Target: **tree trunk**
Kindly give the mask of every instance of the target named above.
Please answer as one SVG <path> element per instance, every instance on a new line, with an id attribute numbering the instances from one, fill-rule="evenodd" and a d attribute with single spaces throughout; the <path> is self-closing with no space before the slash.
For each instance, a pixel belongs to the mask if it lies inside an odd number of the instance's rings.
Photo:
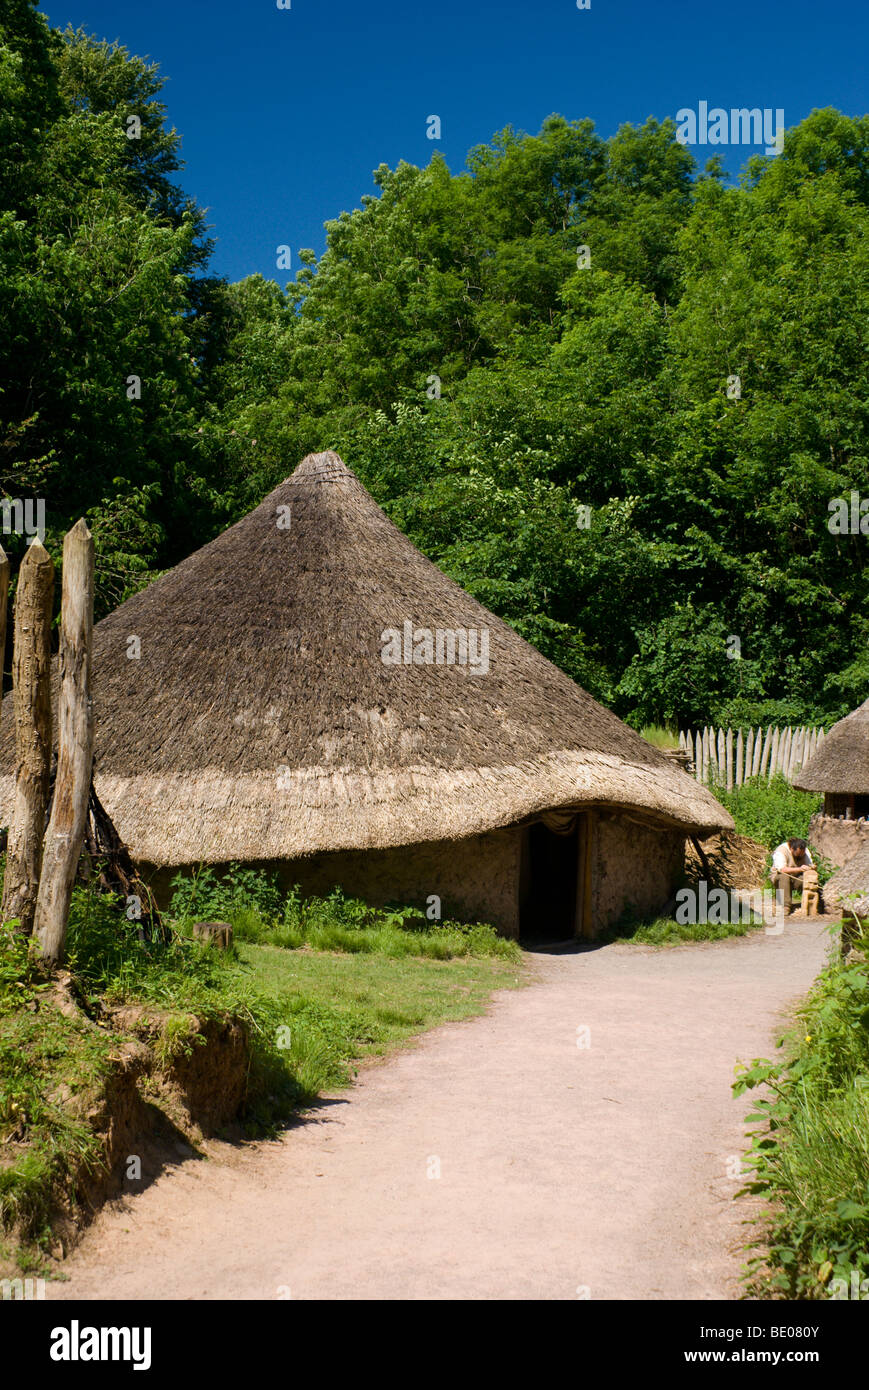
<path id="1" fill-rule="evenodd" d="M 51 663 L 50 640 L 54 582 L 54 564 L 40 541 L 31 542 L 20 568 L 15 603 L 13 675 L 14 689 L 13 699 L 16 739 L 16 784 L 9 834 L 2 906 L 3 921 L 17 918 L 22 935 L 31 935 L 38 888 L 49 786 L 52 745 L 51 730 Z"/>
<path id="2" fill-rule="evenodd" d="M 85 829 L 92 770 L 94 729 L 90 690 L 94 589 L 94 542 L 83 518 L 66 535 L 63 554 L 62 617 L 60 652 L 60 691 L 58 721 L 58 762 L 50 820 L 46 834 L 34 927 L 44 959 L 55 963 L 63 958 L 71 896 Z"/>

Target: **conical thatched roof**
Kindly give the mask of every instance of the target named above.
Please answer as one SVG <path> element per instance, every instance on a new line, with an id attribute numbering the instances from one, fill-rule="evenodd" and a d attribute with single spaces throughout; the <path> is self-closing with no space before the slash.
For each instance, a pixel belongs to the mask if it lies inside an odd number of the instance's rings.
<path id="1" fill-rule="evenodd" d="M 818 749 L 792 781 L 798 789 L 843 794 L 869 794 L 869 699 L 854 711 L 834 725 Z"/>
<path id="2" fill-rule="evenodd" d="M 846 864 L 835 872 L 824 886 L 823 893 L 826 906 L 846 910 L 853 910 L 861 916 L 869 916 L 869 844 L 865 844 L 853 854 Z"/>
<path id="3" fill-rule="evenodd" d="M 592 804 L 622 805 L 658 822 L 696 832 L 732 827 L 730 816 L 710 794 L 599 704 L 434 566 L 398 531 L 336 454 L 311 455 L 253 512 L 116 610 L 95 628 L 96 788 L 135 856 L 158 864 L 287 858 L 325 850 L 378 847 L 467 836 L 514 822 L 545 809 Z M 384 664 L 382 632 L 408 622 L 416 629 L 489 629 L 488 672 L 480 675 L 459 664 Z M 0 763 L 0 817 L 11 807 L 11 710 L 3 710 Z M 140 659 L 128 658 L 132 638 L 140 639 Z"/>

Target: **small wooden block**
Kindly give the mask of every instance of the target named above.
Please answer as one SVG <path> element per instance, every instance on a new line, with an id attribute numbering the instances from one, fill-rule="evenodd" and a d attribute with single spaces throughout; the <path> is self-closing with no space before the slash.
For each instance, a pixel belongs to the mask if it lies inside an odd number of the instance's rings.
<path id="1" fill-rule="evenodd" d="M 218 922 L 198 922 L 193 925 L 193 938 L 203 943 L 211 945 L 220 950 L 227 950 L 231 948 L 233 943 L 233 930 L 230 924 Z"/>

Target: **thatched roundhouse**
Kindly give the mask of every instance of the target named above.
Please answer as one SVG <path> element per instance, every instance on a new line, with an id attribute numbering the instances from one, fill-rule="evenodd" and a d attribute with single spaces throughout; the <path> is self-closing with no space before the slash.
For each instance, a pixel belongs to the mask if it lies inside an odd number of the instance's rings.
<path id="1" fill-rule="evenodd" d="M 95 628 L 96 789 L 136 858 L 164 872 L 178 866 L 239 860 L 280 866 L 285 883 L 320 892 L 336 884 L 373 902 L 441 900 L 444 911 L 492 921 L 507 934 L 590 935 L 631 907 L 653 911 L 670 897 L 681 869 L 685 837 L 733 827 L 729 815 L 703 787 L 672 764 L 428 561 L 392 523 L 334 452 L 308 456 L 252 513 L 117 609 Z M 12 786 L 11 717 L 5 716 L 0 744 L 0 816 L 9 814 Z"/>
<path id="2" fill-rule="evenodd" d="M 810 821 L 809 836 L 812 844 L 835 865 L 844 865 L 858 849 L 869 842 L 869 699 L 835 725 L 818 749 L 793 780 L 793 785 L 802 790 L 823 792 L 825 808 Z"/>

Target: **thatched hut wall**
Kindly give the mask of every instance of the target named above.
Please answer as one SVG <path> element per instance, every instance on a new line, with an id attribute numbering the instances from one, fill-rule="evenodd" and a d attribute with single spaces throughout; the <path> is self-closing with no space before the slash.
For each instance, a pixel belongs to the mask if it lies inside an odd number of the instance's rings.
<path id="1" fill-rule="evenodd" d="M 276 878 L 285 892 L 298 885 L 304 895 L 326 896 L 338 885 L 349 895 L 378 906 L 394 903 L 418 907 L 423 913 L 432 894 L 440 898 L 442 918 L 489 922 L 503 935 L 519 939 L 522 926 L 523 873 L 528 870 L 527 837 L 530 827 L 526 824 L 452 841 L 433 841 L 383 849 L 327 852 L 290 860 L 263 861 L 257 866 Z M 590 935 L 597 935 L 629 910 L 640 915 L 657 911 L 672 897 L 684 868 L 684 834 L 675 830 L 645 824 L 606 808 L 595 813 L 591 835 L 589 902 L 591 911 Z M 147 866 L 145 876 L 162 907 L 171 897 L 170 881 L 179 870 Z M 545 934 L 556 940 L 570 934 L 570 928 L 560 916 Z M 540 886 L 524 884 L 525 896 Z M 581 904 L 577 901 L 577 934 L 581 917 Z M 218 875 L 228 866 L 214 865 Z"/>
<path id="2" fill-rule="evenodd" d="M 330 852 L 281 863 L 278 867 L 280 883 L 287 889 L 298 883 L 305 894 L 326 895 L 337 883 L 349 894 L 379 906 L 394 902 L 424 908 L 432 894 L 440 898 L 443 916 L 490 923 L 506 936 L 518 936 L 518 882 L 520 833 L 516 826 L 455 841 L 431 841 L 408 846 L 383 849 Z"/>
<path id="3" fill-rule="evenodd" d="M 865 842 L 856 853 L 852 855 L 845 865 L 839 868 L 828 881 L 824 888 L 824 897 L 828 910 L 850 910 L 862 917 L 869 916 L 869 842 Z"/>
<path id="4" fill-rule="evenodd" d="M 253 511 L 95 625 L 93 674 L 96 790 L 135 860 L 162 867 L 157 881 L 162 895 L 176 865 L 243 863 L 279 866 L 282 880 L 320 894 L 336 884 L 375 903 L 440 896 L 446 909 L 517 934 L 523 849 L 533 869 L 524 901 L 538 899 L 537 926 L 545 931 L 557 900 L 560 932 L 570 936 L 577 914 L 569 898 L 579 876 L 579 828 L 564 854 L 528 828 L 553 816 L 594 820 L 602 809 L 591 875 L 586 874 L 589 839 L 583 839 L 581 921 L 586 934 L 618 916 L 625 902 L 654 910 L 670 896 L 677 843 L 734 826 L 731 816 L 710 793 L 594 699 L 415 549 L 335 453 L 311 455 Z M 14 722 L 9 708 L 0 723 L 0 825 L 8 822 L 15 794 Z M 615 809 L 646 824 L 613 821 Z"/>
<path id="5" fill-rule="evenodd" d="M 598 814 L 594 840 L 592 894 L 595 932 L 615 923 L 628 908 L 640 916 L 660 910 L 677 889 L 684 866 L 685 837 L 680 833 L 645 825 L 615 812 Z"/>
<path id="6" fill-rule="evenodd" d="M 326 896 L 338 885 L 349 895 L 379 907 L 390 903 L 419 907 L 423 913 L 432 894 L 441 899 L 442 918 L 489 922 L 504 936 L 519 936 L 519 876 L 521 829 L 515 826 L 454 841 L 430 841 L 401 847 L 329 852 L 294 859 L 257 862 L 256 868 L 276 877 L 284 893 L 298 885 L 304 895 Z M 160 867 L 145 865 L 144 875 L 161 906 L 166 906 L 171 896 L 171 881 L 180 869 Z M 227 864 L 212 865 L 218 877 L 228 868 Z"/>
<path id="7" fill-rule="evenodd" d="M 869 824 L 864 820 L 845 819 L 840 815 L 830 815 L 817 812 L 810 820 L 808 831 L 808 840 L 811 847 L 837 867 L 845 865 L 858 850 L 869 843 Z"/>

